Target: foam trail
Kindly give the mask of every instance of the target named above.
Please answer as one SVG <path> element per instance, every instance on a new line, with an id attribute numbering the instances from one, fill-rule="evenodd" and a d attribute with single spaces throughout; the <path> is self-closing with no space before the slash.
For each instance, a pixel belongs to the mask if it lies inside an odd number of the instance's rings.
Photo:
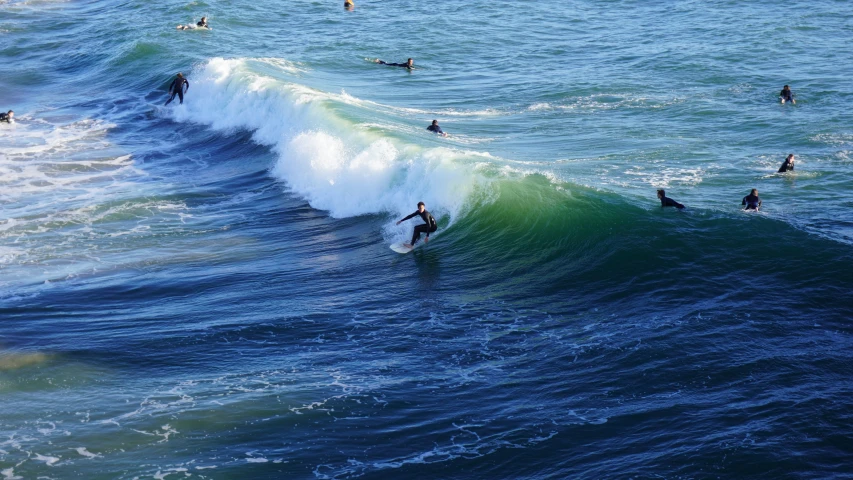
<path id="1" fill-rule="evenodd" d="M 397 214 L 410 213 L 422 199 L 435 214 L 450 217 L 451 222 L 462 212 L 472 195 L 488 186 L 490 180 L 483 173 L 484 155 L 473 152 L 462 152 L 444 148 L 425 148 L 391 139 L 357 128 L 328 110 L 330 106 L 352 105 L 351 99 L 310 89 L 304 86 L 255 73 L 250 60 L 217 58 L 211 60 L 192 76 L 192 90 L 184 103 L 169 111 L 175 120 L 201 123 L 223 131 L 242 129 L 253 131 L 253 140 L 270 147 L 279 157 L 271 170 L 274 176 L 286 182 L 289 188 L 316 208 L 328 211 L 331 216 L 339 218 L 384 212 Z"/>

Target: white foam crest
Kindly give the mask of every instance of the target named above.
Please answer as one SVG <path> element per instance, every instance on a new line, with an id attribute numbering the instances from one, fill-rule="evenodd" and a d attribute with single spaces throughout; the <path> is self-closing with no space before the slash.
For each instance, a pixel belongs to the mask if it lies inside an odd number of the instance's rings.
<path id="1" fill-rule="evenodd" d="M 94 459 L 92 458 L 102 457 L 102 455 L 93 453 L 88 451 L 86 447 L 78 447 L 73 449 L 82 456 L 86 457 L 87 458 Z"/>
<path id="2" fill-rule="evenodd" d="M 252 131 L 254 140 L 270 147 L 279 157 L 271 172 L 315 208 L 326 210 L 337 218 L 384 212 L 399 214 L 413 212 L 416 202 L 424 201 L 435 214 L 450 216 L 451 221 L 460 213 L 470 196 L 490 182 L 478 166 L 484 155 L 445 148 L 423 148 L 382 137 L 380 133 L 357 129 L 327 111 L 326 103 L 344 98 L 345 94 L 333 95 L 260 75 L 252 71 L 245 60 L 216 58 L 209 61 L 193 78 L 193 88 L 199 101 L 190 100 L 170 111 L 177 121 L 192 121 L 209 125 L 218 130 L 246 129 Z"/>
<path id="3" fill-rule="evenodd" d="M 0 474 L 4 475 L 4 480 L 23 480 L 23 477 L 17 476 L 14 473 L 14 468 L 6 468 L 8 469 L 0 470 Z"/>

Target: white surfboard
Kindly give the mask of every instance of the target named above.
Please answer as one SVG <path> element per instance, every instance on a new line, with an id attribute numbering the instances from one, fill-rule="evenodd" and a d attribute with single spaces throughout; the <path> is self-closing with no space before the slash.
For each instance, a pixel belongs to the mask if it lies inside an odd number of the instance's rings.
<path id="1" fill-rule="evenodd" d="M 404 245 L 404 242 L 399 242 L 391 245 L 390 246 L 391 250 L 401 254 L 405 254 L 410 252 L 415 248 L 413 247 L 408 247 Z"/>

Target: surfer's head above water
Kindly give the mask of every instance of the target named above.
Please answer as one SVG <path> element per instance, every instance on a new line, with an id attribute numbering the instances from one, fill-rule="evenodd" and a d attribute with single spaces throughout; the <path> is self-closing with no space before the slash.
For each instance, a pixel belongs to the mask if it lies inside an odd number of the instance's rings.
<path id="1" fill-rule="evenodd" d="M 423 212 L 425 210 L 425 206 L 424 202 L 418 202 L 417 207 L 417 208 L 419 212 Z"/>

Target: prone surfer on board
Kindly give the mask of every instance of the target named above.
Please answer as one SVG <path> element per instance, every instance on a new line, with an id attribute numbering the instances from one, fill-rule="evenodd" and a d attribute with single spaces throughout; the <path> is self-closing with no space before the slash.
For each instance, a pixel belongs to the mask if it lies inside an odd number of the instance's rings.
<path id="1" fill-rule="evenodd" d="M 780 93 L 780 99 L 782 104 L 789 102 L 793 104 L 797 104 L 794 98 L 793 93 L 788 85 L 785 85 Z"/>
<path id="2" fill-rule="evenodd" d="M 13 110 L 9 110 L 8 112 L 4 113 L 0 113 L 0 122 L 12 123 L 13 118 L 14 114 Z"/>
<path id="3" fill-rule="evenodd" d="M 752 189 L 750 194 L 746 196 L 742 199 L 742 206 L 745 206 L 744 210 L 753 210 L 757 211 L 760 209 L 762 202 L 758 195 L 758 189 Z"/>
<path id="4" fill-rule="evenodd" d="M 207 17 L 202 17 L 200 21 L 195 24 L 194 26 L 190 24 L 186 25 L 178 25 L 176 29 L 183 30 L 188 30 L 199 28 L 210 28 L 207 21 Z"/>
<path id="5" fill-rule="evenodd" d="M 664 189 L 657 189 L 657 197 L 660 199 L 662 207 L 674 206 L 678 209 L 684 209 L 685 206 L 668 197 L 666 197 Z"/>
<path id="6" fill-rule="evenodd" d="M 434 218 L 425 208 L 424 202 L 418 202 L 416 211 L 400 220 L 396 222 L 397 225 L 416 216 L 420 216 L 426 224 L 418 225 L 414 228 L 412 239 L 409 244 L 404 244 L 405 247 L 410 248 L 414 248 L 414 246 L 420 237 L 421 233 L 426 233 L 425 243 L 429 241 L 429 235 L 437 230 L 437 224 Z"/>
<path id="7" fill-rule="evenodd" d="M 408 68 L 406 69 L 410 70 L 414 70 L 413 63 L 414 63 L 412 58 L 408 58 L 406 63 L 388 63 L 380 59 L 376 59 L 375 62 L 376 63 L 383 65 Z"/>
<path id="8" fill-rule="evenodd" d="M 431 125 L 427 127 L 427 130 L 435 133 L 436 134 L 440 135 L 445 138 L 448 134 L 444 132 L 443 131 L 439 125 L 437 120 L 433 120 Z"/>

